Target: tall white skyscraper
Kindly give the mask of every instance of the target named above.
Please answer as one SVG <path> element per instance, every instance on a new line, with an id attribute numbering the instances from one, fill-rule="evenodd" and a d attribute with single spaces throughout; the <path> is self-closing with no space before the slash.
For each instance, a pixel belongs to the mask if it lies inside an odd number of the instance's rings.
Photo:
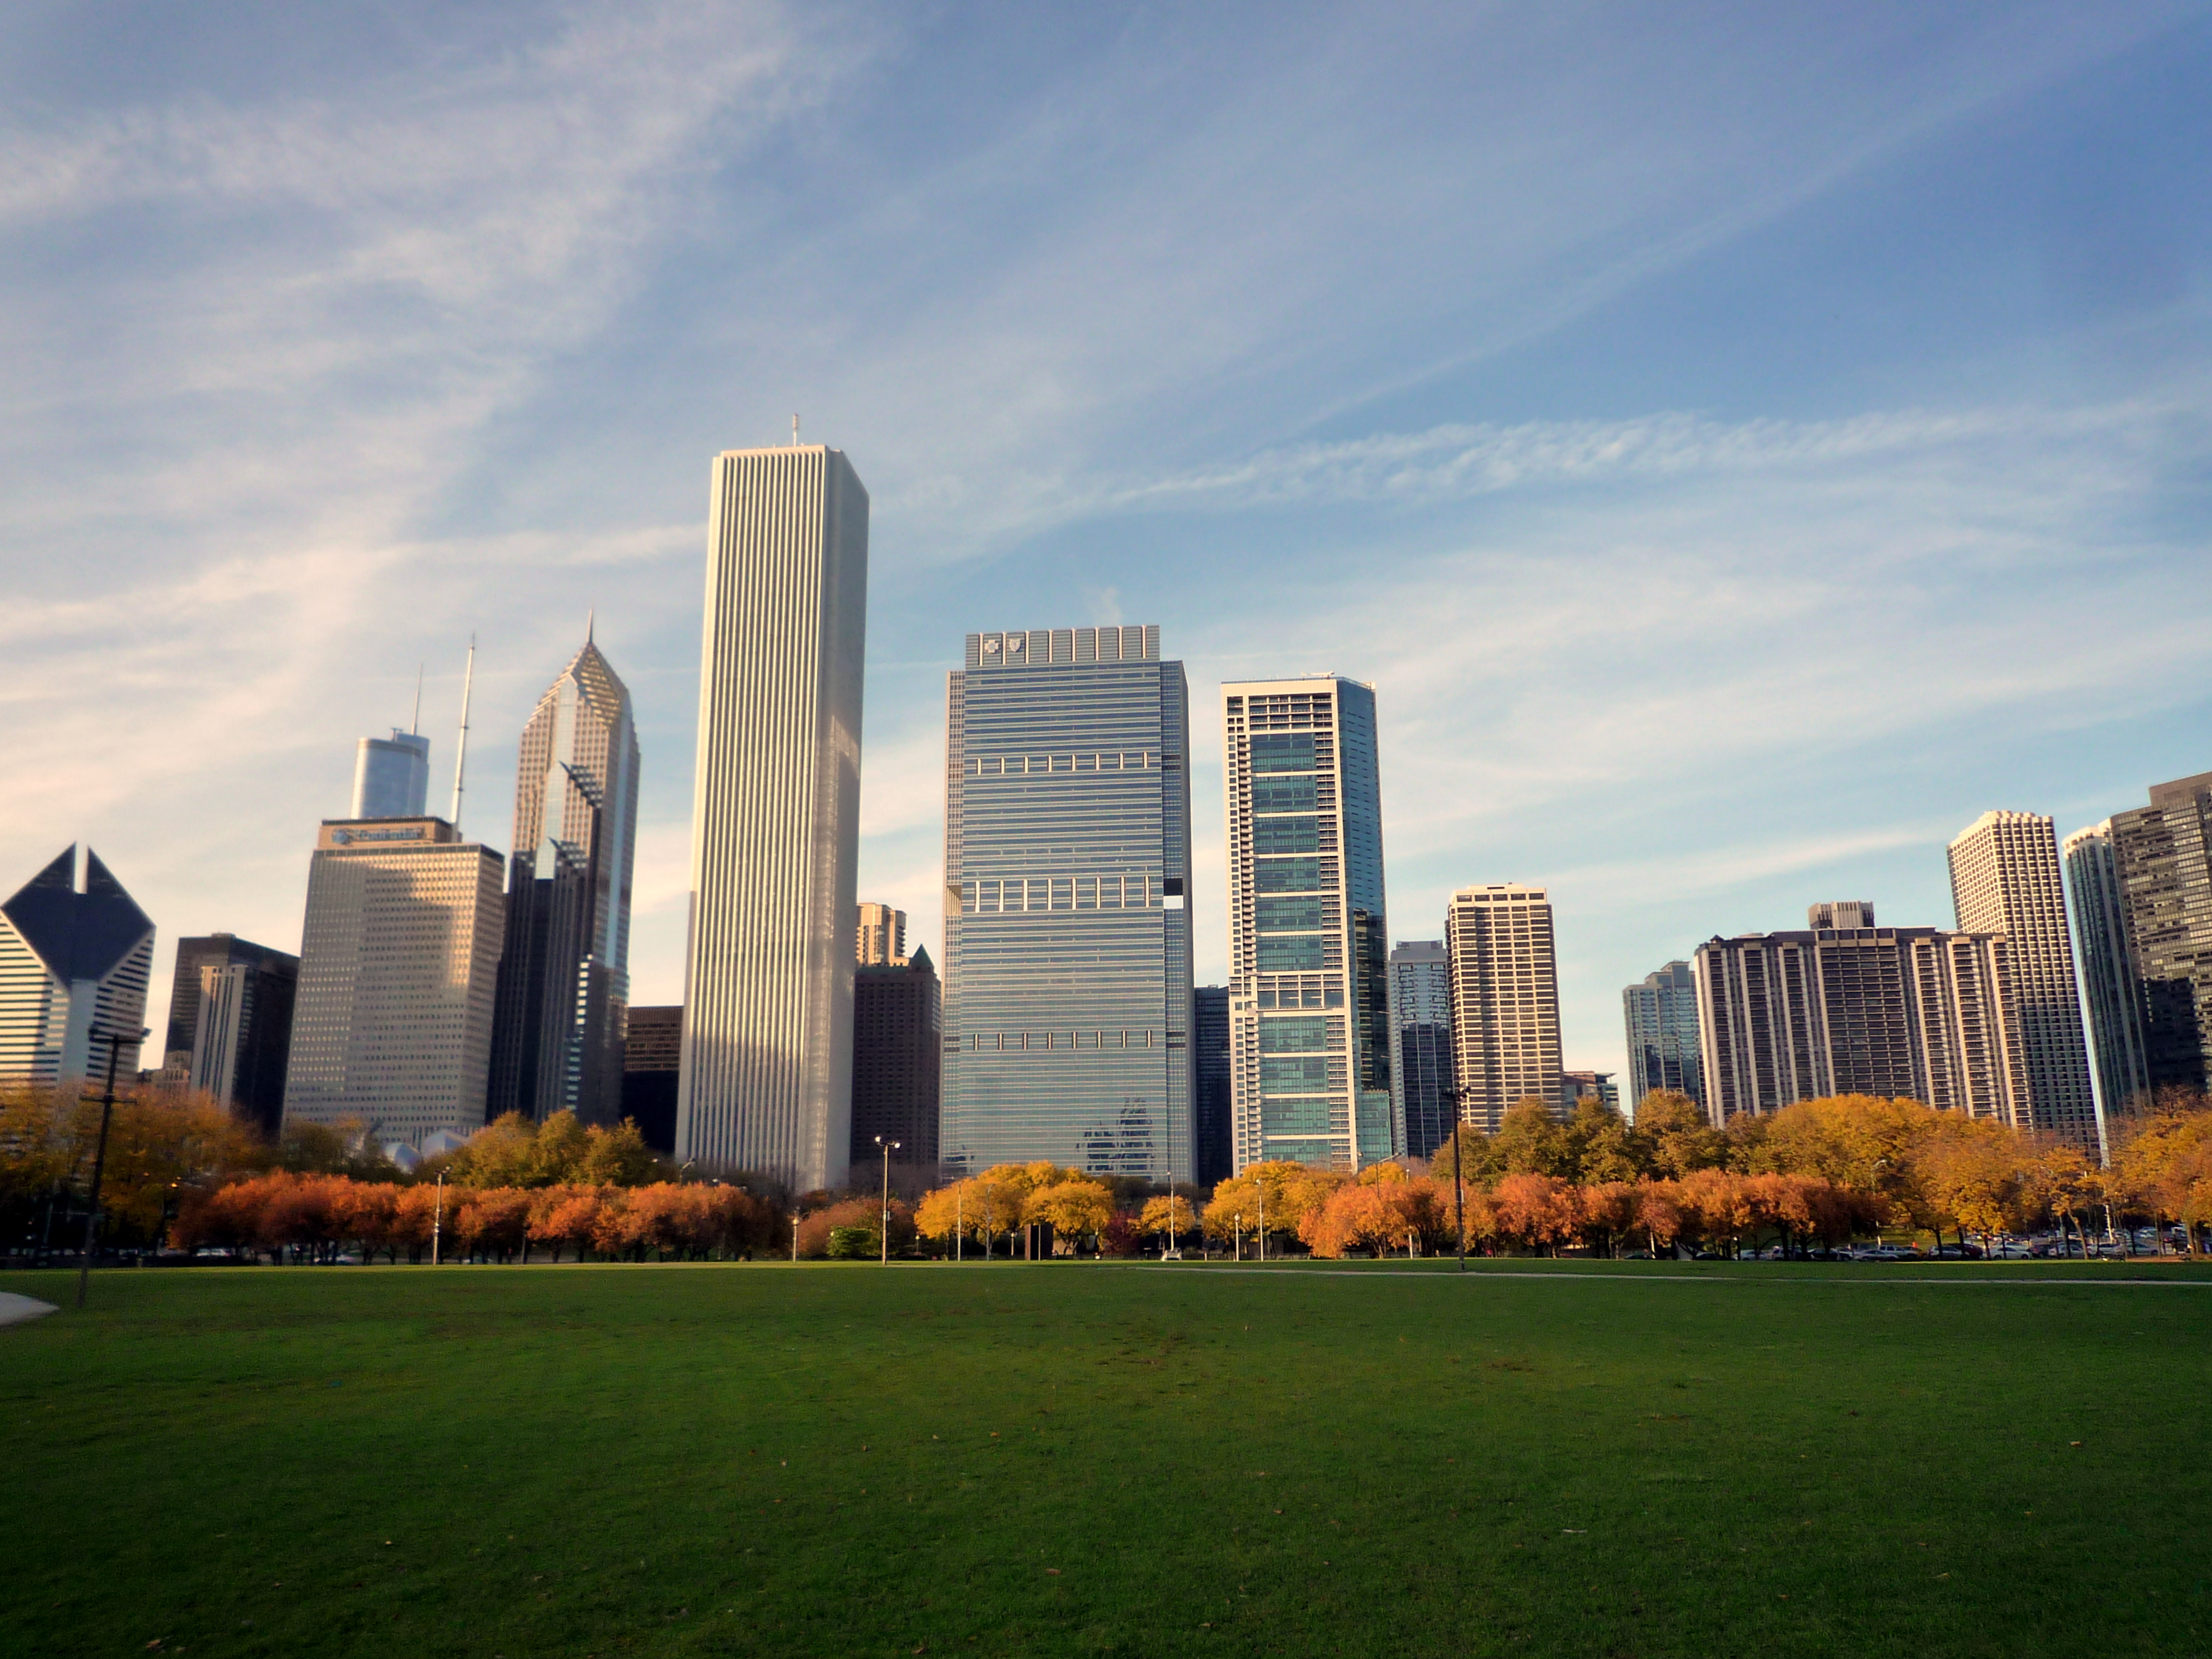
<path id="1" fill-rule="evenodd" d="M 1389 1158 L 1394 1152 L 1388 950 L 1375 695 L 1369 684 L 1322 675 L 1224 684 L 1234 1162 L 1238 1170 L 1257 1161 L 1290 1160 L 1350 1172 Z"/>
<path id="2" fill-rule="evenodd" d="M 2111 819 L 2070 834 L 2063 844 L 2080 969 L 2090 1018 L 2100 1112 L 2106 1122 L 2136 1111 L 2150 1092 L 2144 1049 L 2139 986 L 2129 941 L 2128 910 L 2118 867 Z"/>
<path id="3" fill-rule="evenodd" d="M 1455 891 L 1448 911 L 1446 948 L 1449 961 L 1455 1070 L 1462 1091 L 1461 1121 L 1494 1133 L 1509 1109 L 1531 1096 L 1558 1109 L 1563 1066 L 1553 910 L 1545 888 L 1515 884 L 1495 884 Z"/>
<path id="4" fill-rule="evenodd" d="M 714 465 L 702 646 L 684 1020 L 676 1136 L 677 1157 L 713 1165 L 770 1171 L 800 1191 L 843 1185 L 848 1166 L 869 496 L 842 452 L 796 446 L 722 453 Z"/>
<path id="5" fill-rule="evenodd" d="M 415 1144 L 436 1130 L 471 1131 L 484 1122 L 495 989 L 504 933 L 501 856 L 493 848 L 458 841 L 450 823 L 425 818 L 325 821 L 311 864 L 283 1104 L 285 1122 L 356 1123 L 382 1141 Z"/>
<path id="6" fill-rule="evenodd" d="M 2025 1065 L 2032 1126 L 2095 1151 L 2103 1144 L 2091 1079 L 2053 819 L 2046 816 L 2011 811 L 1987 811 L 1955 838 L 1948 849 L 1957 924 L 1961 932 L 2005 933 L 2010 942 L 2010 969 Z"/>
<path id="7" fill-rule="evenodd" d="M 118 1045 L 118 1075 L 131 1079 L 139 1065 L 139 1042 L 153 958 L 155 929 L 150 921 L 90 848 L 86 850 L 83 885 L 76 882 L 76 847 L 72 845 L 0 906 L 0 1081 L 54 1085 L 105 1075 L 110 1047 L 94 1035 L 94 1027 L 133 1039 Z"/>

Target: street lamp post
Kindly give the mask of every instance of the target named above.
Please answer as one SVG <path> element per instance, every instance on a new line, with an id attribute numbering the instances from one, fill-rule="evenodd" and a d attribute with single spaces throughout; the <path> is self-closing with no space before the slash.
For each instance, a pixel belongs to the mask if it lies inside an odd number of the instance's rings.
<path id="1" fill-rule="evenodd" d="M 434 1268 L 441 1264 L 442 1217 L 442 1192 L 445 1178 L 445 1172 L 441 1168 L 437 1177 L 437 1188 L 434 1211 L 433 1258 Z"/>
<path id="2" fill-rule="evenodd" d="M 879 1231 L 882 1265 L 888 1265 L 888 1164 L 890 1152 L 900 1148 L 902 1144 L 895 1140 L 887 1142 L 879 1135 L 874 1138 L 882 1152 L 883 1173 L 881 1216 Z"/>
<path id="3" fill-rule="evenodd" d="M 1464 1209 L 1463 1154 L 1465 1149 L 1463 1137 L 1463 1102 L 1468 1091 L 1462 1086 L 1439 1090 L 1440 1097 L 1451 1103 L 1454 1110 L 1453 1157 L 1455 1187 L 1455 1220 L 1458 1243 L 1458 1267 L 1462 1273 L 1467 1268 L 1467 1241 Z"/>
<path id="4" fill-rule="evenodd" d="M 126 1041 L 143 1041 L 150 1032 L 142 1028 L 134 1040 L 123 1033 L 94 1025 L 89 1032 L 93 1039 L 106 1041 L 110 1050 L 91 1184 L 76 1305 L 81 1311 L 86 1304 L 90 1267 L 97 1245 L 100 1195 L 106 1152 L 115 1100 L 115 1082 L 121 1044 Z"/>

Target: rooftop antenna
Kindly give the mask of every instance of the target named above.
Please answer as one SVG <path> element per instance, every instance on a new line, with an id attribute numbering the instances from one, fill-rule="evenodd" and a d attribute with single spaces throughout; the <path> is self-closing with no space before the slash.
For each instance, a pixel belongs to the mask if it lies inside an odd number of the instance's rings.
<path id="1" fill-rule="evenodd" d="M 409 730 L 411 734 L 419 734 L 419 720 L 423 675 L 423 665 L 418 663 L 418 679 L 412 715 Z"/>
<path id="2" fill-rule="evenodd" d="M 792 445 L 795 447 L 799 446 L 800 421 L 799 414 L 795 411 L 792 416 Z"/>
<path id="3" fill-rule="evenodd" d="M 595 606 L 587 611 L 586 645 L 592 643 L 595 627 Z"/>
<path id="4" fill-rule="evenodd" d="M 457 751 L 451 818 L 456 835 L 459 834 L 464 790 L 464 777 L 476 640 L 471 634 L 465 676 L 464 695 Z"/>

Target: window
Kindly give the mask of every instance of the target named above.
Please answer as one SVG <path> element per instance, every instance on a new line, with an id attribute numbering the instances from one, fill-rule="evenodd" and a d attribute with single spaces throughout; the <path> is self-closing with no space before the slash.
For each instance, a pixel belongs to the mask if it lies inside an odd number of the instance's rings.
<path id="1" fill-rule="evenodd" d="M 1255 960 L 1258 969 L 1263 972 L 1320 969 L 1322 965 L 1322 937 L 1315 933 L 1300 935 L 1262 936 L 1255 941 Z"/>
<path id="2" fill-rule="evenodd" d="M 1253 845 L 1255 854 L 1311 852 L 1318 850 L 1318 818 L 1314 817 L 1295 817 L 1255 821 L 1253 831 Z"/>
<path id="3" fill-rule="evenodd" d="M 1321 887 L 1318 858 L 1305 857 L 1273 860 L 1255 863 L 1255 885 L 1256 892 L 1305 892 Z"/>
<path id="4" fill-rule="evenodd" d="M 1250 740 L 1250 766 L 1254 773 L 1312 771 L 1316 769 L 1314 737 L 1310 733 L 1285 733 L 1281 734 L 1255 734 Z"/>
<path id="5" fill-rule="evenodd" d="M 1302 1017 L 1262 1020 L 1259 1024 L 1261 1052 L 1269 1054 L 1319 1052 L 1328 1046 L 1328 1021 L 1323 1017 Z"/>
<path id="6" fill-rule="evenodd" d="M 1255 902 L 1256 928 L 1262 933 L 1320 928 L 1322 925 L 1322 896 L 1315 895 L 1288 897 L 1259 897 Z"/>
<path id="7" fill-rule="evenodd" d="M 1259 1063 L 1262 1093 L 1303 1094 L 1327 1090 L 1328 1061 L 1325 1055 L 1263 1056 Z"/>
<path id="8" fill-rule="evenodd" d="M 1312 811 L 1316 805 L 1316 780 L 1310 776 L 1277 778 L 1255 778 L 1252 787 L 1253 811 L 1258 813 Z"/>

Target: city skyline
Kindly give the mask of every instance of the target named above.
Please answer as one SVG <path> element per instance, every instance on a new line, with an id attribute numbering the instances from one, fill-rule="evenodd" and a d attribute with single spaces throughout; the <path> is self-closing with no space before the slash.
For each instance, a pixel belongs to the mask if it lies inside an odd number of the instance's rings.
<path id="1" fill-rule="evenodd" d="M 1542 882 L 1558 909 L 1566 1062 L 1620 1073 L 1619 989 L 1709 934 L 1790 927 L 1808 892 L 1869 891 L 1902 923 L 1950 921 L 1944 842 L 1991 805 L 2050 813 L 2069 833 L 2204 765 L 2201 474 L 2212 386 L 2203 320 L 2206 26 L 2159 8 L 1677 18 L 1570 36 L 1557 19 L 1404 9 L 1354 29 L 1323 16 L 1132 17 L 1121 30 L 1042 12 L 1011 35 L 957 15 L 715 22 L 642 6 L 635 26 L 492 4 L 462 40 L 334 19 L 335 51 L 188 9 L 88 53 L 57 14 L 17 20 L 1 61 L 30 189 L 0 211 L 25 260 L 5 275 L 15 343 L 7 501 L 14 635 L 0 676 L 25 706 L 0 866 L 30 869 L 72 836 L 112 856 L 167 939 L 225 930 L 295 949 L 309 823 L 344 804 L 357 738 L 412 721 L 418 663 L 439 806 L 451 773 L 464 639 L 482 635 L 470 765 L 472 829 L 504 836 L 518 729 L 589 605 L 630 680 L 652 772 L 641 795 L 633 988 L 648 1003 L 680 996 L 695 714 L 700 453 L 825 435 L 865 463 L 880 530 L 861 878 L 941 960 L 937 687 L 979 614 L 1165 623 L 1201 704 L 1220 682 L 1321 668 L 1378 686 L 1394 915 L 1419 937 L 1467 880 Z M 1225 974 L 1216 735 L 1194 732 L 1198 976 Z"/>

